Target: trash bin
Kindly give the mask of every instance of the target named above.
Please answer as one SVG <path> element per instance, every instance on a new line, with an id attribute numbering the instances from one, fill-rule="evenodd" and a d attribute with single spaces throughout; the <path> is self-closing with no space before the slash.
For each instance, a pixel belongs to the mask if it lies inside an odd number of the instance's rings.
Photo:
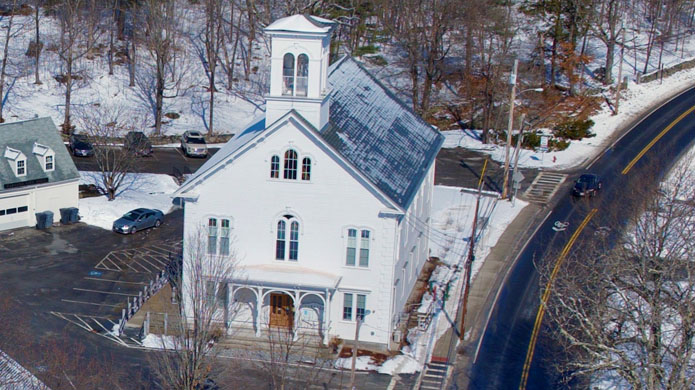
<path id="1" fill-rule="evenodd" d="M 64 225 L 71 223 L 71 212 L 70 208 L 61 208 L 59 209 L 60 213 L 60 222 L 63 226 Z"/>
<path id="2" fill-rule="evenodd" d="M 71 223 L 75 223 L 79 222 L 79 209 L 76 207 L 71 207 L 70 210 L 70 221 Z"/>
<path id="3" fill-rule="evenodd" d="M 52 227 L 53 223 L 53 217 L 54 215 L 52 211 L 44 211 L 45 217 L 45 228 L 47 228 Z"/>
<path id="4" fill-rule="evenodd" d="M 37 212 L 39 213 L 35 213 L 36 219 L 36 228 L 39 229 L 45 229 L 46 215 L 46 214 L 42 212 Z"/>

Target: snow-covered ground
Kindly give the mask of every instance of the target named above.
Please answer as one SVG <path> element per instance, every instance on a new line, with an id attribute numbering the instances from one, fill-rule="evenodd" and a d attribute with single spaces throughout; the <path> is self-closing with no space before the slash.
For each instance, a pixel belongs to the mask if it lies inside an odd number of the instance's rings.
<path id="1" fill-rule="evenodd" d="M 172 209 L 172 194 L 179 187 L 170 175 L 156 174 L 130 174 L 127 178 L 115 200 L 110 201 L 104 196 L 85 198 L 79 200 L 79 212 L 82 222 L 110 230 L 114 221 L 130 210 L 140 207 L 158 209 L 166 214 Z M 94 184 L 100 179 L 98 172 L 81 172 L 80 184 Z"/>

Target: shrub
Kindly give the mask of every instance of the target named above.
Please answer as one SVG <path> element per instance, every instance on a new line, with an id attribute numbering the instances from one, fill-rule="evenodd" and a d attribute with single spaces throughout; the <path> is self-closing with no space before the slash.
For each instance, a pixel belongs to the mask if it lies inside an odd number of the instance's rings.
<path id="1" fill-rule="evenodd" d="M 596 135 L 589 130 L 595 123 L 589 119 L 584 120 L 578 119 L 574 119 L 563 122 L 557 125 L 553 130 L 554 135 L 559 138 L 574 140 L 580 140 L 583 138 L 588 138 Z"/>
<path id="2" fill-rule="evenodd" d="M 367 45 L 365 46 L 361 46 L 356 48 L 353 53 L 353 56 L 357 56 L 357 57 L 369 54 L 375 54 L 378 52 L 378 48 L 376 46 L 372 45 Z"/>

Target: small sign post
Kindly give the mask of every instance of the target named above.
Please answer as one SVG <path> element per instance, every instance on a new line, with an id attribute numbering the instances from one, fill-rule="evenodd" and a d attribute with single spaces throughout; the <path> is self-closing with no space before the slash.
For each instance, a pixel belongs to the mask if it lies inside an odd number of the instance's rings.
<path id="1" fill-rule="evenodd" d="M 541 162 L 542 161 L 543 163 L 544 153 L 549 150 L 549 141 L 551 137 L 550 135 L 541 135 L 540 142 L 539 150 L 542 154 Z"/>

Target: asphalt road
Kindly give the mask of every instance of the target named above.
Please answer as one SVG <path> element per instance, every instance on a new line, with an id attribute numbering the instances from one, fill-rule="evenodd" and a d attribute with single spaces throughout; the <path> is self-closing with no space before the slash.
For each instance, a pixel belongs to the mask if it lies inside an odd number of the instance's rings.
<path id="1" fill-rule="evenodd" d="M 570 182 L 559 194 L 560 199 L 517 258 L 505 284 L 502 288 L 484 332 L 480 349 L 470 373 L 466 373 L 470 389 L 518 389 L 519 387 L 540 300 L 539 276 L 534 263 L 546 255 L 559 253 L 590 210 L 596 207 L 599 211 L 579 237 L 589 237 L 596 228 L 625 217 L 613 215 L 610 221 L 605 220 L 610 214 L 611 206 L 619 203 L 631 185 L 649 185 L 657 182 L 683 152 L 687 151 L 695 138 L 695 114 L 690 113 L 663 135 L 625 175 L 620 172 L 678 117 L 692 107 L 695 100 L 695 89 L 690 89 L 650 114 L 612 147 L 607 150 L 587 169 L 604 177 L 604 191 L 596 198 L 577 201 L 572 201 L 569 196 Z M 561 388 L 556 372 L 552 369 L 554 345 L 547 333 L 548 329 L 542 327 L 531 362 L 526 389 L 552 389 Z M 566 230 L 557 232 L 552 229 L 556 221 L 568 224 Z M 454 383 L 460 383 L 462 378 L 454 378 Z"/>
<path id="2" fill-rule="evenodd" d="M 137 172 L 144 173 L 151 173 L 168 174 L 174 176 L 190 174 L 194 172 L 220 149 L 214 148 L 209 148 L 207 158 L 186 157 L 179 147 L 157 147 L 153 149 L 153 154 L 148 157 L 134 157 L 139 161 L 135 166 Z M 98 166 L 94 157 L 72 157 L 78 170 L 83 171 L 98 171 Z"/>
<path id="3" fill-rule="evenodd" d="M 439 185 L 457 186 L 469 188 L 477 188 L 486 158 L 485 154 L 460 148 L 442 149 L 436 158 L 435 183 Z M 154 149 L 152 157 L 137 157 L 136 171 L 142 173 L 151 173 L 168 174 L 174 176 L 186 175 L 194 172 L 220 149 L 210 147 L 208 156 L 204 158 L 186 157 L 179 148 L 169 147 L 159 147 Z M 503 184 L 503 167 L 489 158 L 483 181 L 483 190 L 500 192 Z M 72 157 L 79 171 L 97 171 L 98 167 L 94 157 Z M 526 189 L 537 174 L 538 169 L 520 169 L 526 178 L 521 184 L 520 194 Z"/>

